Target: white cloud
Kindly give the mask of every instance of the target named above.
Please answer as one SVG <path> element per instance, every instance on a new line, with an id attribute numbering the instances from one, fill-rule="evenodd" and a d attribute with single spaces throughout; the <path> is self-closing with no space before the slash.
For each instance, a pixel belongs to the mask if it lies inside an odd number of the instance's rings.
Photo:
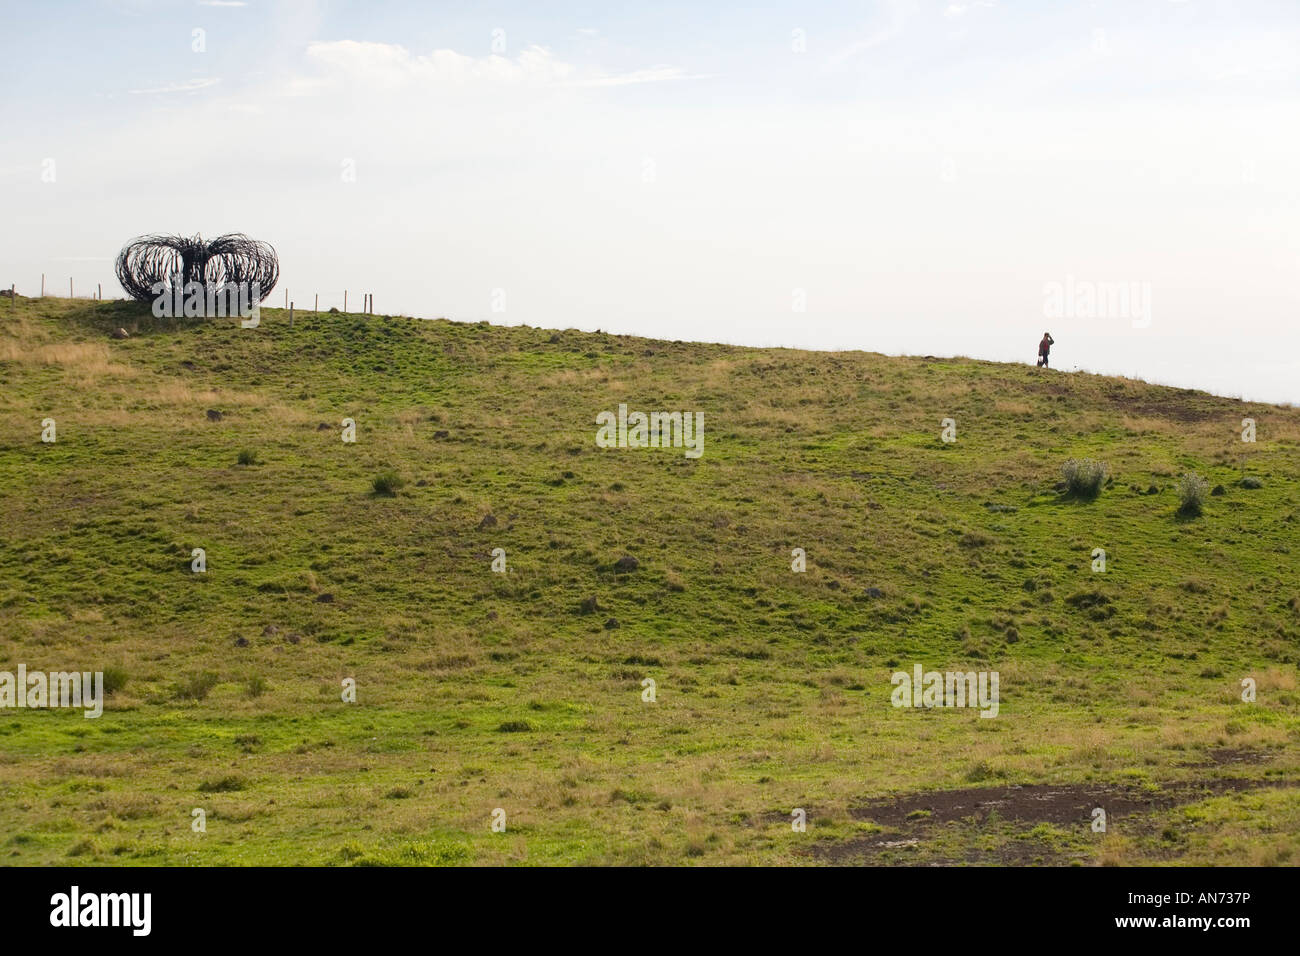
<path id="1" fill-rule="evenodd" d="M 169 84 L 163 87 L 128 90 L 130 94 L 136 95 L 145 94 L 158 94 L 187 93 L 205 89 L 220 83 L 220 78 L 205 78 L 185 82 Z"/>
<path id="2" fill-rule="evenodd" d="M 978 8 L 991 8 L 997 5 L 993 0 L 974 0 L 974 2 L 966 3 L 952 3 L 947 6 L 944 12 L 944 16 L 950 18 L 961 17 L 970 10 Z"/>
<path id="3" fill-rule="evenodd" d="M 306 50 L 308 59 L 326 72 L 315 77 L 296 77 L 291 83 L 290 92 L 301 94 L 320 90 L 341 79 L 353 84 L 390 89 L 407 87 L 461 89 L 469 86 L 492 87 L 605 87 L 704 78 L 674 66 L 662 65 L 621 73 L 609 73 L 593 68 L 580 68 L 558 59 L 545 47 L 530 45 L 514 58 L 498 55 L 474 57 L 448 49 L 435 50 L 428 54 L 414 54 L 397 44 L 347 40 L 311 43 Z"/>
<path id="4" fill-rule="evenodd" d="M 830 58 L 829 65 L 833 67 L 855 57 L 865 51 L 892 41 L 902 34 L 906 20 L 913 11 L 912 4 L 903 0 L 889 0 L 889 20 L 888 24 L 871 32 L 861 40 L 855 42 Z"/>

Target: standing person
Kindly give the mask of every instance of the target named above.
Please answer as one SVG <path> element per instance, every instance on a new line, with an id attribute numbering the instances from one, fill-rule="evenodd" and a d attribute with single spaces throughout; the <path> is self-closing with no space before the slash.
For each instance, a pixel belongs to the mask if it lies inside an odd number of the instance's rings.
<path id="1" fill-rule="evenodd" d="M 1049 355 L 1050 347 L 1054 344 L 1054 340 L 1049 332 L 1045 332 L 1039 346 L 1039 359 L 1037 363 L 1039 367 L 1048 367 L 1049 363 Z"/>

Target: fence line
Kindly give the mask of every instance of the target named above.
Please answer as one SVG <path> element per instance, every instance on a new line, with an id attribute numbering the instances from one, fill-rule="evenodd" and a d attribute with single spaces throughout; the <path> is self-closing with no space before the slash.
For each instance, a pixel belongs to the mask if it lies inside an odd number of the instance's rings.
<path id="1" fill-rule="evenodd" d="M 358 314 L 374 315 L 374 296 L 372 292 L 363 293 L 362 311 Z M 81 297 L 87 301 L 104 301 L 102 289 L 102 282 L 97 282 L 95 288 L 95 294 Z M 285 300 L 285 309 L 290 310 L 294 308 L 294 304 L 289 297 L 289 291 L 286 285 L 284 290 Z M 350 290 L 344 289 L 343 294 L 343 313 L 348 313 L 348 305 Z M 320 314 L 319 293 L 315 292 L 313 302 L 313 314 Z M 69 299 L 76 299 L 74 283 L 74 277 L 69 276 Z M 46 297 L 46 274 L 42 273 L 41 279 L 40 298 Z M 11 304 L 16 300 L 16 283 L 11 283 L 9 289 Z"/>

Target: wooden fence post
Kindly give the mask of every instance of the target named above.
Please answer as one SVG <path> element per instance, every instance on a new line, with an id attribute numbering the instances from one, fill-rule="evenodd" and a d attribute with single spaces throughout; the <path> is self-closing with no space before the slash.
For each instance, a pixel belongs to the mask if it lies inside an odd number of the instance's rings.
<path id="1" fill-rule="evenodd" d="M 294 322 L 294 306 L 293 302 L 289 302 L 289 307 L 290 327 L 292 330 Z"/>
<path id="2" fill-rule="evenodd" d="M 41 296 L 43 299 L 45 292 L 45 276 L 46 275 L 42 274 L 41 281 Z"/>
<path id="3" fill-rule="evenodd" d="M 348 293 L 345 289 L 344 309 L 345 310 L 343 310 L 346 315 L 347 312 L 347 297 Z"/>
<path id="4" fill-rule="evenodd" d="M 73 287 L 73 280 L 70 276 L 69 283 L 69 288 L 70 292 L 69 299 L 74 298 Z"/>
<path id="5" fill-rule="evenodd" d="M 319 309 L 319 294 L 315 292 L 314 310 L 313 308 L 314 313 L 318 313 Z"/>

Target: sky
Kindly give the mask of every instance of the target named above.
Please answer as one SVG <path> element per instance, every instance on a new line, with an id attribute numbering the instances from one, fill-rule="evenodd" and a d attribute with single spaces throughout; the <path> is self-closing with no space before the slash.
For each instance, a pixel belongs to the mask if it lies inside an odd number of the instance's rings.
<path id="1" fill-rule="evenodd" d="M 372 292 L 377 312 L 741 344 L 1033 361 L 1044 330 L 1053 334 L 1052 366 L 1124 375 L 1259 401 L 1300 402 L 1300 3 L 1259 0 L 1011 0 L 831 2 L 377 2 L 236 0 L 5 1 L 0 87 L 0 284 L 26 294 L 67 292 L 121 295 L 112 261 L 125 241 L 141 233 L 246 233 L 277 248 L 283 277 L 267 304 L 339 306 Z"/>

